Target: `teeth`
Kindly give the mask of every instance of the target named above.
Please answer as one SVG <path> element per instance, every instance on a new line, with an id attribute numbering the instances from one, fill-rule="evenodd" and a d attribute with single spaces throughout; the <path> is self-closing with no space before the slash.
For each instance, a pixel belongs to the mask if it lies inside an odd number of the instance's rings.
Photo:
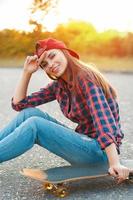
<path id="1" fill-rule="evenodd" d="M 57 69 L 55 68 L 51 71 L 53 72 Z"/>
<path id="2" fill-rule="evenodd" d="M 59 64 L 53 68 L 53 71 L 59 67 Z"/>

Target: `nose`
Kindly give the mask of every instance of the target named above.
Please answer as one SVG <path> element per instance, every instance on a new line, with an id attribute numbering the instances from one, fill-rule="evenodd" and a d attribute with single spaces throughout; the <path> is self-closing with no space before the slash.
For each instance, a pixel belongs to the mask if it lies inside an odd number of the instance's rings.
<path id="1" fill-rule="evenodd" d="M 51 69 L 53 67 L 54 63 L 52 60 L 49 60 L 48 63 L 48 69 Z"/>
<path id="2" fill-rule="evenodd" d="M 48 68 L 52 68 L 53 64 L 53 62 L 54 61 L 50 60 L 48 62 Z"/>

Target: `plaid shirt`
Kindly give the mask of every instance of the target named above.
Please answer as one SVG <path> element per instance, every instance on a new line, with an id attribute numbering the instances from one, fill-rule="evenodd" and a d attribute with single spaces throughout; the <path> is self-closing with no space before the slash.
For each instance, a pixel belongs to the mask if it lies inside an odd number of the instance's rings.
<path id="1" fill-rule="evenodd" d="M 12 101 L 12 107 L 17 111 L 21 110 L 28 107 L 35 107 L 48 102 L 55 100 L 57 100 L 64 115 L 69 119 L 74 122 L 78 124 L 75 131 L 89 136 L 89 137 L 94 138 L 98 141 L 100 145 L 102 150 L 103 150 L 108 146 L 113 143 L 115 143 L 119 153 L 119 147 L 121 143 L 121 139 L 123 138 L 123 134 L 121 130 L 120 122 L 119 117 L 119 108 L 117 103 L 115 99 L 114 99 L 111 94 L 109 99 L 106 99 L 102 89 L 86 79 L 78 76 L 79 89 L 75 95 L 71 90 L 71 85 L 66 83 L 61 79 L 59 79 L 50 83 L 45 87 L 40 89 L 40 91 L 33 93 L 29 96 L 22 100 L 18 104 L 14 105 Z"/>

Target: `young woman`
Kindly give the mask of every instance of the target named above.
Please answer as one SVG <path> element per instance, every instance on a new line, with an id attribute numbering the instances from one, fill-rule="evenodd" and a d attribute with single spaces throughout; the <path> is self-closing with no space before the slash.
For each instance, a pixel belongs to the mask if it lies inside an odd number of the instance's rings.
<path id="1" fill-rule="evenodd" d="M 121 141 L 123 137 L 123 134 L 121 130 L 118 105 L 116 99 L 116 93 L 114 89 L 103 76 L 100 72 L 90 65 L 86 65 L 79 60 L 79 55 L 75 52 L 67 48 L 63 42 L 50 38 L 38 41 L 36 45 L 36 52 L 34 56 L 28 56 L 26 59 L 19 83 L 16 88 L 15 93 L 12 99 L 12 105 L 15 110 L 20 112 L 0 133 L 0 163 L 14 158 L 22 154 L 37 144 L 43 147 L 66 160 L 73 165 L 78 163 L 78 165 L 96 163 L 97 165 L 101 163 L 109 164 L 109 173 L 113 176 L 118 178 L 118 182 L 121 182 L 127 178 L 130 170 L 121 164 L 119 158 Z M 73 130 L 56 120 L 47 113 L 45 113 L 35 107 L 54 100 L 57 100 L 64 115 L 72 121 L 78 124 L 77 128 Z M 27 96 L 27 90 L 32 74 L 36 72 L 39 68 L 40 66 L 44 71 L 53 81 L 44 88 L 39 91 Z"/>

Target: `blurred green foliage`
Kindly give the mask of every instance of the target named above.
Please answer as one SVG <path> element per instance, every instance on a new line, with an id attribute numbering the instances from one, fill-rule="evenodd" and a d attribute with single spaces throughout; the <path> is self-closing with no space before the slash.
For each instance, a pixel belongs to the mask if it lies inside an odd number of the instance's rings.
<path id="1" fill-rule="evenodd" d="M 0 58 L 15 57 L 24 57 L 30 55 L 34 53 L 34 47 L 37 40 L 44 39 L 49 37 L 53 37 L 60 40 L 63 40 L 69 48 L 76 50 L 79 54 L 84 55 L 95 55 L 99 56 L 118 57 L 133 56 L 133 33 L 129 32 L 125 33 L 121 33 L 114 30 L 109 30 L 101 33 L 97 32 L 95 28 L 92 24 L 82 21 L 71 21 L 66 24 L 61 24 L 52 32 L 42 31 L 41 28 L 36 29 L 32 32 L 27 33 L 25 32 L 20 32 L 16 30 L 11 30 L 7 29 L 0 31 Z"/>

